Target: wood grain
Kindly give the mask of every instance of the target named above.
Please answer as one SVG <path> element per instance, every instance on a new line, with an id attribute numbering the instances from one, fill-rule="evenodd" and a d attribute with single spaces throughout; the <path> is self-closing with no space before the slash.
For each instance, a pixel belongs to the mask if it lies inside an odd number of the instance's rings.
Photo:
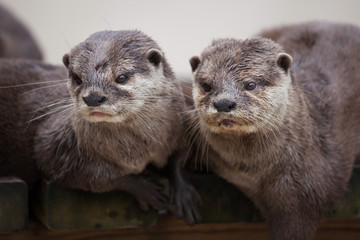
<path id="1" fill-rule="evenodd" d="M 21 232 L 8 234 L 0 234 L 0 240 L 43 240 L 47 239 L 56 240 L 90 240 L 94 239 L 109 240 L 121 239 L 132 240 L 190 240 L 194 239 L 199 240 L 250 240 L 269 239 L 266 223 L 243 223 L 221 224 L 201 224 L 194 227 L 189 227 L 183 223 L 183 221 L 178 220 L 171 216 L 160 216 L 157 224 L 150 227 L 146 227 L 130 229 L 102 230 L 74 231 L 57 231 L 49 230 L 39 223 L 35 221 L 31 221 L 27 230 Z M 334 218 L 324 220 L 318 230 L 315 240 L 355 240 L 360 239 L 360 218 Z"/>

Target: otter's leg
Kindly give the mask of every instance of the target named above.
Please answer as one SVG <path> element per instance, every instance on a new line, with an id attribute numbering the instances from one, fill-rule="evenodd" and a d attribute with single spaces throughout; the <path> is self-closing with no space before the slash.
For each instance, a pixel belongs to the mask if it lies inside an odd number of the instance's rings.
<path id="1" fill-rule="evenodd" d="M 270 230 L 270 240 L 311 240 L 314 236 L 322 215 L 319 210 L 316 206 L 309 206 L 311 205 L 306 203 L 302 205 L 288 207 L 286 204 L 282 204 L 282 207 L 278 206 L 277 211 L 272 208 L 272 213 L 268 214 L 268 218 Z"/>
<path id="2" fill-rule="evenodd" d="M 139 202 L 140 208 L 146 211 L 149 205 L 158 210 L 163 210 L 167 209 L 168 199 L 162 192 L 164 188 L 163 186 L 155 182 L 142 174 L 134 175 L 128 175 L 119 177 L 111 178 L 97 178 L 97 179 L 85 177 L 80 173 L 74 176 L 74 175 L 66 177 L 67 178 L 57 180 L 56 183 L 64 187 L 79 189 L 87 191 L 95 192 L 100 193 L 118 190 L 127 192 L 133 195 L 137 200 Z M 91 174 L 86 176 L 92 176 Z"/>
<path id="3" fill-rule="evenodd" d="M 130 175 L 117 178 L 115 182 L 115 186 L 117 190 L 125 191 L 130 193 L 136 198 L 140 206 L 144 211 L 148 211 L 149 205 L 158 210 L 163 210 L 167 209 L 168 199 L 162 192 L 164 188 L 163 186 L 155 182 L 151 179 L 147 178 L 141 174 L 137 175 Z"/>
<path id="4" fill-rule="evenodd" d="M 183 150 L 178 150 L 170 157 L 169 162 L 170 170 L 169 174 L 170 174 L 169 178 L 171 186 L 171 200 L 176 204 L 176 210 L 175 214 L 177 218 L 183 218 L 188 225 L 192 226 L 196 224 L 201 222 L 201 217 L 199 211 L 199 207 L 202 203 L 201 197 L 193 186 L 188 181 L 189 177 L 189 173 L 184 166 L 185 161 L 187 156 L 189 157 L 192 155 Z"/>
<path id="5" fill-rule="evenodd" d="M 168 198 L 162 192 L 163 187 L 153 181 L 142 173 L 135 175 L 121 175 L 121 169 L 114 163 L 110 162 L 105 159 L 91 157 L 89 160 L 86 160 L 86 154 L 82 152 L 82 158 L 80 155 L 77 144 L 75 133 L 71 124 L 67 122 L 67 125 L 56 125 L 54 129 L 49 130 L 45 127 L 39 128 L 37 135 L 36 141 L 42 144 L 36 144 L 35 152 L 37 159 L 37 165 L 45 177 L 59 185 L 64 187 L 100 193 L 118 190 L 125 191 L 135 196 L 139 202 L 141 207 L 146 210 L 149 204 L 156 209 L 167 209 Z M 49 118 L 45 123 L 51 125 L 52 118 Z"/>

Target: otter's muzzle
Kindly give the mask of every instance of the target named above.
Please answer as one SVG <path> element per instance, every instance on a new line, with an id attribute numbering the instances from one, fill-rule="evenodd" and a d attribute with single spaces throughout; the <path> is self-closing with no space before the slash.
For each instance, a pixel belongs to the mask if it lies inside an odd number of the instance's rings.
<path id="1" fill-rule="evenodd" d="M 106 103 L 107 98 L 105 96 L 101 96 L 96 94 L 89 94 L 89 95 L 85 97 L 84 95 L 83 100 L 88 106 L 92 107 L 96 107 L 102 105 L 105 101 Z"/>
<path id="2" fill-rule="evenodd" d="M 219 100 L 221 101 L 217 101 L 213 103 L 213 105 L 218 112 L 230 112 L 235 109 L 237 104 L 235 102 L 227 100 Z"/>

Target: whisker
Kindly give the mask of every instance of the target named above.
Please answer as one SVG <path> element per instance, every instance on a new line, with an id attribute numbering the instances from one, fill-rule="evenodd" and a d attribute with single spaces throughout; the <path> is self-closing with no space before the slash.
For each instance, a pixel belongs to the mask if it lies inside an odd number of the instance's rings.
<path id="1" fill-rule="evenodd" d="M 22 96 L 28 94 L 32 92 L 37 91 L 43 89 L 54 87 L 66 85 L 68 83 L 61 83 L 63 84 L 59 84 L 47 86 L 42 87 L 33 89 L 23 93 L 19 96 Z"/>
<path id="2" fill-rule="evenodd" d="M 49 115 L 57 112 L 57 111 L 69 108 L 71 106 L 73 106 L 73 104 L 70 104 L 66 105 L 60 106 L 56 108 L 53 110 L 41 115 L 34 118 L 33 118 L 26 123 L 30 123 L 37 120 Z"/>
<path id="3" fill-rule="evenodd" d="M 109 23 L 105 17 L 106 16 L 102 16 L 103 19 L 107 25 L 110 31 L 111 29 L 112 31 L 112 29 Z"/>
<path id="4" fill-rule="evenodd" d="M 292 85 L 291 88 L 296 90 L 297 89 L 304 92 L 305 93 L 307 93 L 318 98 L 320 100 L 325 103 L 328 103 L 328 101 L 322 98 L 322 96 L 318 93 L 308 90 L 299 86 L 296 86 Z"/>
<path id="5" fill-rule="evenodd" d="M 63 32 L 62 35 L 62 36 L 68 48 L 69 51 L 71 48 L 71 46 L 68 41 Z"/>
<path id="6" fill-rule="evenodd" d="M 182 85 L 181 87 L 186 88 L 192 90 L 194 88 L 191 86 Z"/>
<path id="7" fill-rule="evenodd" d="M 46 84 L 55 82 L 68 81 L 68 79 L 64 79 L 60 80 L 55 80 L 47 81 L 39 82 L 29 83 L 16 85 L 8 86 L 0 86 L 0 89 L 14 88 L 28 86 L 43 84 Z"/>
<path id="8" fill-rule="evenodd" d="M 182 82 L 190 83 L 193 83 L 192 77 L 193 79 L 192 75 L 191 77 L 183 78 L 185 77 L 178 77 L 175 79 L 179 80 L 180 84 Z"/>
<path id="9" fill-rule="evenodd" d="M 48 108 L 61 104 L 66 103 L 72 100 L 72 98 L 70 97 L 68 98 L 62 99 L 58 99 L 47 103 L 49 104 L 42 106 L 35 110 L 34 111 L 33 113 L 39 112 L 38 111 L 43 109 Z"/>

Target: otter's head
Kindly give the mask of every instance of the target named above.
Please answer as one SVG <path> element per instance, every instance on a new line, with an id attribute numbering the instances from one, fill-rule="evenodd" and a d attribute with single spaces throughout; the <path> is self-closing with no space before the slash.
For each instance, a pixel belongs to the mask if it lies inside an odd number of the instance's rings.
<path id="1" fill-rule="evenodd" d="M 286 112 L 286 108 L 288 101 L 288 90 L 291 83 L 290 70 L 292 59 L 288 54 L 284 53 L 280 46 L 268 39 L 256 38 L 246 40 L 224 39 L 216 40 L 207 48 L 202 53 L 200 57 L 196 56 L 190 59 L 190 63 L 194 76 L 193 96 L 197 113 L 202 127 L 216 133 L 227 134 L 225 133 L 247 134 L 257 132 L 263 129 L 271 129 L 281 122 Z"/>
<path id="2" fill-rule="evenodd" d="M 65 54 L 63 58 L 63 63 L 67 67 L 69 74 L 69 90 L 75 104 L 75 111 L 89 121 L 94 122 L 121 122 L 137 115 L 145 108 L 150 107 L 154 102 L 158 100 L 157 96 L 163 94 L 164 89 L 160 87 L 165 80 L 165 75 L 173 74 L 165 70 L 167 66 L 163 54 L 157 44 L 149 37 L 138 31 L 105 31 L 93 34 L 86 40 L 71 50 L 70 54 Z"/>

